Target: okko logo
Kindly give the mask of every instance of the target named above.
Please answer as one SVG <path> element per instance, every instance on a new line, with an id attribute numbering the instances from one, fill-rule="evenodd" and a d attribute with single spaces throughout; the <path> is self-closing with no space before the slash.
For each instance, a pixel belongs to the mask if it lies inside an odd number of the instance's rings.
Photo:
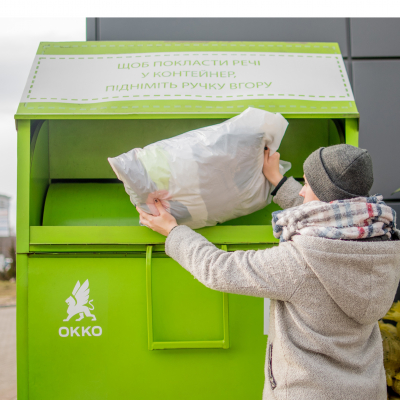
<path id="1" fill-rule="evenodd" d="M 91 318 L 92 321 L 96 321 L 95 315 L 91 311 L 95 309 L 92 303 L 93 299 L 89 301 L 89 282 L 87 279 L 81 286 L 79 279 L 72 292 L 72 296 L 68 297 L 66 300 L 68 307 L 67 311 L 68 317 L 62 321 L 68 321 L 75 315 L 79 314 L 79 317 L 74 321 L 81 321 L 86 317 Z M 62 337 L 71 337 L 75 336 L 79 337 L 88 336 L 102 336 L 102 328 L 99 326 L 89 326 L 85 328 L 84 326 L 80 326 L 76 327 L 59 327 L 59 335 Z M 88 307 L 89 304 L 91 308 Z"/>

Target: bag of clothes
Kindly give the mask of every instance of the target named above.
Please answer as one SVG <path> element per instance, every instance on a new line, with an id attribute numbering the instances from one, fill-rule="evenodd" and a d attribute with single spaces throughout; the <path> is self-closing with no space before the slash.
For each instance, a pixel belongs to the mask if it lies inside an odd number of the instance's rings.
<path id="1" fill-rule="evenodd" d="M 108 160 L 117 176 L 123 183 L 132 203 L 150 214 L 159 215 L 153 200 L 159 199 L 166 210 L 176 218 L 178 223 L 186 225 L 194 229 L 214 225 L 260 210 L 271 202 L 271 186 L 262 173 L 265 146 L 269 147 L 272 155 L 278 148 L 289 123 L 280 115 L 249 107 L 239 115 L 219 124 L 198 129 L 148 145 L 142 149 L 136 148 Z M 280 161 L 280 169 L 282 174 L 291 168 L 291 163 Z"/>

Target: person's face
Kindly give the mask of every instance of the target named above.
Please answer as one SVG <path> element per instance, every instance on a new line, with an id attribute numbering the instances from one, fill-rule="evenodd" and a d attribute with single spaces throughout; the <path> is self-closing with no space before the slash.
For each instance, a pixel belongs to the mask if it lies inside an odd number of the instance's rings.
<path id="1" fill-rule="evenodd" d="M 303 203 L 304 204 L 311 201 L 319 201 L 319 200 L 312 190 L 306 179 L 305 175 L 303 175 L 305 183 L 300 192 L 299 193 L 300 196 L 304 198 Z"/>

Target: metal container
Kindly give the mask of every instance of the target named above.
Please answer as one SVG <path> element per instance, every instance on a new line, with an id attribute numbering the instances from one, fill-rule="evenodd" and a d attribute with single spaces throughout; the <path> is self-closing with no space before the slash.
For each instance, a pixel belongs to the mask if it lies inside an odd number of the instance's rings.
<path id="1" fill-rule="evenodd" d="M 18 400 L 123 399 L 260 399 L 262 395 L 268 320 L 268 302 L 259 298 L 216 292 L 205 287 L 163 252 L 166 238 L 138 224 L 138 215 L 107 162 L 107 157 L 197 128 L 221 122 L 236 115 L 249 106 L 283 114 L 290 123 L 280 149 L 281 157 L 293 164 L 289 174 L 301 180 L 303 162 L 310 153 L 321 146 L 343 143 L 358 145 L 358 114 L 338 45 L 333 43 L 233 42 L 95 42 L 49 43 L 40 43 L 16 116 L 18 135 L 17 274 L 17 330 Z M 200 233 L 226 251 L 268 248 L 277 244 L 271 229 L 271 212 L 279 208 L 273 203 L 264 209 L 218 226 L 200 229 Z"/>

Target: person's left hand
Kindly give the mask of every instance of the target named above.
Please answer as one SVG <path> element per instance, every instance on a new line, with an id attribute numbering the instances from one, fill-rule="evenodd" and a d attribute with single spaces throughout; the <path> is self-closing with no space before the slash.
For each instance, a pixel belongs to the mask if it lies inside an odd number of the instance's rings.
<path id="1" fill-rule="evenodd" d="M 140 222 L 144 225 L 153 230 L 165 236 L 168 236 L 169 232 L 176 226 L 178 225 L 176 220 L 171 214 L 166 211 L 159 200 L 155 199 L 155 205 L 158 210 L 160 214 L 159 216 L 155 216 L 147 213 L 140 209 L 141 208 L 135 207 L 140 215 Z"/>

